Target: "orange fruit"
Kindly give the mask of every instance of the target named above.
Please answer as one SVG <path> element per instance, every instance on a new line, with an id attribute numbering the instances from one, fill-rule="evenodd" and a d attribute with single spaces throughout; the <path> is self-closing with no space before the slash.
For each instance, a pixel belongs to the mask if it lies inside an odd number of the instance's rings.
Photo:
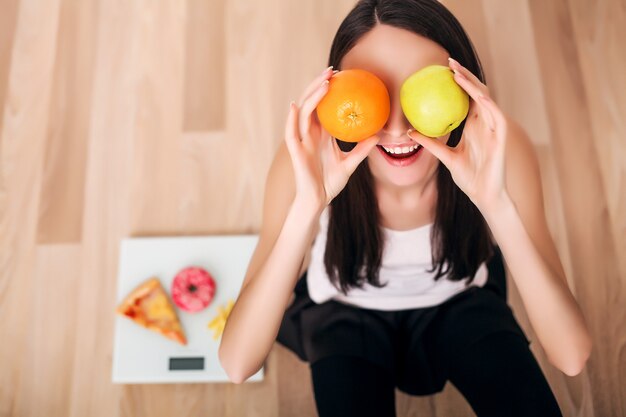
<path id="1" fill-rule="evenodd" d="M 388 90 L 380 78 L 368 71 L 360 69 L 349 69 L 338 72 L 330 78 L 328 90 L 316 108 L 317 115 L 321 125 L 334 137 L 346 142 L 359 142 L 375 134 L 385 125 L 390 113 L 390 100 Z"/>

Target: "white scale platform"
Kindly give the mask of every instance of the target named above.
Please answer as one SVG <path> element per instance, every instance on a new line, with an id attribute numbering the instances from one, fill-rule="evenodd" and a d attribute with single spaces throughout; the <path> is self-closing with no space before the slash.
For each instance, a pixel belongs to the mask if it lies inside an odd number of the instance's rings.
<path id="1" fill-rule="evenodd" d="M 187 346 L 183 346 L 137 324 L 114 311 L 110 312 L 116 316 L 114 340 L 112 379 L 113 383 L 173 383 L 230 382 L 218 359 L 217 352 L 221 338 L 213 339 L 213 329 L 208 328 L 208 324 L 218 313 L 218 306 L 225 308 L 229 299 L 236 300 L 250 260 L 257 243 L 258 235 L 215 235 L 211 236 L 176 237 L 150 237 L 126 238 L 121 241 L 116 305 L 139 284 L 152 276 L 158 276 L 171 301 L 171 284 L 177 272 L 186 267 L 197 266 L 205 268 L 216 280 L 216 295 L 207 308 L 197 313 L 188 313 L 175 306 L 188 340 Z M 261 369 L 246 381 L 263 381 L 264 368 Z"/>

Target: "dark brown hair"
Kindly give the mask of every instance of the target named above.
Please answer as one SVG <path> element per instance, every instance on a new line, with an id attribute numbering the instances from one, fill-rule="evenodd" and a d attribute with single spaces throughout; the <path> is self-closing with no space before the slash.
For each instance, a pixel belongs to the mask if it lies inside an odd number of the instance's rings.
<path id="1" fill-rule="evenodd" d="M 330 202 L 327 242 L 324 258 L 325 268 L 333 285 L 344 294 L 352 287 L 362 288 L 365 280 L 375 287 L 385 287 L 378 279 L 384 245 L 383 232 L 379 221 L 380 213 L 376 198 L 373 177 L 367 163 L 360 163 L 343 190 Z M 448 9 L 436 0 L 360 0 L 342 22 L 333 40 L 328 64 L 340 70 L 341 60 L 362 36 L 379 23 L 408 30 L 437 42 L 454 58 L 484 82 L 485 78 L 480 61 L 472 43 L 459 22 Z M 436 272 L 435 281 L 444 276 L 453 281 L 467 280 L 467 286 L 471 283 L 480 264 L 495 254 L 485 220 L 479 210 L 454 182 L 448 169 L 439 162 L 436 174 L 437 198 L 435 220 L 431 230 L 432 262 L 433 267 L 429 272 Z M 464 120 L 450 135 L 446 145 L 454 147 L 458 144 L 465 124 Z M 341 150 L 345 152 L 350 150 L 356 145 L 336 139 Z"/>

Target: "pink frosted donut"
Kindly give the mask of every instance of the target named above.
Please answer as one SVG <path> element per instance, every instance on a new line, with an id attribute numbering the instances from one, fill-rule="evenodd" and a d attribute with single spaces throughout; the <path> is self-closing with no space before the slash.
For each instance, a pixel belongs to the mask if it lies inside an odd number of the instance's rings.
<path id="1" fill-rule="evenodd" d="M 215 294 L 216 286 L 214 279 L 206 270 L 200 267 L 187 267 L 178 272 L 173 281 L 171 288 L 172 298 L 175 304 L 184 311 L 191 312 L 197 312 L 206 308 L 211 302 Z"/>

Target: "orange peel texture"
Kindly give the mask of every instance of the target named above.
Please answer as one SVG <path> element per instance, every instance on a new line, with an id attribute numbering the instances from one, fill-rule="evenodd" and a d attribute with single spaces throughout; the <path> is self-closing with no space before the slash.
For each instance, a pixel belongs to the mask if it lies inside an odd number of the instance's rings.
<path id="1" fill-rule="evenodd" d="M 388 91 L 383 81 L 371 72 L 360 69 L 349 69 L 338 72 L 330 78 L 328 90 L 326 94 L 319 103 L 316 110 L 319 121 L 323 128 L 334 137 L 346 142 L 358 142 L 366 139 L 377 133 L 385 124 L 390 114 L 390 100 Z"/>

